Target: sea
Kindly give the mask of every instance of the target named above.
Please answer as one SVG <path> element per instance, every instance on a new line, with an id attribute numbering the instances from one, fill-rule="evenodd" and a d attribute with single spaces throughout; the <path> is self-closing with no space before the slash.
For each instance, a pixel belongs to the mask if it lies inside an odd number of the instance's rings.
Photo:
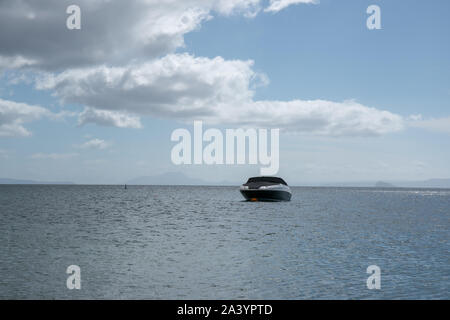
<path id="1" fill-rule="evenodd" d="M 275 203 L 245 202 L 236 187 L 172 186 L 134 186 L 54 185 L 0 185 L 0 299 L 450 299 L 450 257 L 449 253 L 450 217 L 450 189 L 411 189 L 292 187 L 292 201 Z M 80 289 L 69 289 L 67 282 L 72 273 L 67 273 L 68 266 L 79 266 Z M 373 265 L 377 270 L 379 289 L 367 284 L 373 283 Z"/>

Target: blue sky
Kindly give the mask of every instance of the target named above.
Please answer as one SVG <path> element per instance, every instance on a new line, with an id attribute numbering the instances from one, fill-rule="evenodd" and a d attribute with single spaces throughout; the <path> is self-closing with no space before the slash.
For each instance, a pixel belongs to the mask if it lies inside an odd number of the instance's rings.
<path id="1" fill-rule="evenodd" d="M 81 1 L 82 27 L 74 39 L 64 25 L 54 33 L 48 31 L 52 21 L 39 18 L 39 11 L 31 2 L 24 7 L 2 5 L 5 12 L 34 12 L 34 25 L 20 15 L 7 15 L 17 28 L 0 28 L 0 73 L 0 125 L 5 126 L 0 132 L 0 177 L 24 179 L 73 181 L 77 183 L 122 183 L 135 177 L 177 171 L 209 181 L 242 181 L 250 175 L 258 175 L 259 166 L 174 166 L 170 159 L 170 152 L 175 143 L 169 140 L 175 128 L 192 128 L 193 119 L 206 120 L 207 127 L 228 128 L 239 127 L 243 117 L 258 118 L 261 114 L 254 114 L 255 104 L 261 100 L 268 109 L 267 119 L 286 102 L 309 101 L 325 121 L 329 119 L 338 127 L 350 127 L 354 120 L 347 101 L 355 101 L 361 123 L 373 117 L 378 126 L 367 135 L 366 130 L 346 129 L 347 134 L 340 134 L 328 128 L 314 128 L 310 133 L 300 127 L 313 118 L 298 115 L 298 110 L 307 107 L 303 102 L 285 107 L 289 120 L 274 118 L 275 127 L 280 127 L 280 175 L 293 183 L 310 184 L 345 181 L 390 180 L 418 180 L 432 178 L 449 178 L 450 142 L 450 81 L 449 2 L 357 0 L 340 1 L 322 0 L 315 4 L 295 4 L 276 12 L 263 12 L 269 1 L 246 0 L 244 7 L 229 8 L 211 1 L 210 7 L 192 0 L 177 7 L 164 8 L 164 1 L 151 7 L 130 6 L 130 12 L 124 14 L 123 24 L 147 9 L 167 19 L 145 25 L 145 36 L 160 41 L 157 46 L 150 41 L 143 46 L 138 29 L 123 31 L 121 24 L 104 29 L 111 21 L 105 18 L 115 7 L 93 8 Z M 127 69 L 134 84 L 146 84 L 142 90 L 121 95 L 121 88 L 110 89 L 100 77 L 114 73 L 115 68 Z M 164 74 L 170 68 L 181 85 L 189 87 L 176 103 L 171 104 L 173 93 L 151 82 L 155 74 Z M 381 30 L 368 30 L 366 8 L 375 3 L 381 8 Z M 55 24 L 66 19 L 64 4 L 43 1 L 44 10 L 55 10 Z M 12 103 L 40 106 L 43 110 L 33 109 L 26 115 L 17 110 L 25 108 Z M 206 93 L 194 86 L 197 82 L 203 85 L 205 75 L 211 74 Z M 178 29 L 172 30 L 173 23 L 188 16 L 191 21 Z M 110 114 L 125 116 L 124 124 L 111 120 Z M 81 113 L 88 109 L 97 115 L 86 120 Z M 92 18 L 96 9 L 105 11 L 105 17 Z M 179 112 L 194 105 L 201 109 L 189 110 L 185 118 Z M 27 37 L 27 28 L 37 29 L 34 39 Z M 107 110 L 108 119 L 100 119 L 97 110 Z M 382 110 L 390 113 L 387 120 L 380 119 Z M 222 102 L 228 97 L 238 97 L 227 105 Z M 20 65 L 18 56 L 31 62 Z M 74 53 L 73 42 L 78 46 L 79 56 Z M 123 44 L 120 40 L 133 39 L 137 41 Z M 318 99 L 327 103 L 323 109 L 318 103 Z M 25 128 L 28 134 L 21 134 L 19 126 Z M 102 95 L 117 93 L 114 99 Z M 193 63 L 198 67 L 185 72 Z M 93 36 L 104 41 L 91 42 Z M 254 127 L 265 127 L 259 121 Z M 156 98 L 165 103 L 152 103 Z M 99 60 L 92 61 L 99 51 Z M 141 123 L 137 129 L 134 119 Z M 207 116 L 210 111 L 219 115 Z"/>

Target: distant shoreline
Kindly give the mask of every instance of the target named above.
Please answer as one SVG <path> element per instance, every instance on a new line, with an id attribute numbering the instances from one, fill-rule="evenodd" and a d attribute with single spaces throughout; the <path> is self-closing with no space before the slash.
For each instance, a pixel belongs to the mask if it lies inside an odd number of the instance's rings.
<path id="1" fill-rule="evenodd" d="M 391 190 L 414 190 L 412 189 L 423 190 L 425 189 L 430 190 L 450 190 L 450 187 L 437 187 L 429 186 L 431 187 L 419 186 L 400 186 L 390 187 L 368 186 L 353 186 L 331 185 L 291 185 L 292 188 L 319 188 L 328 189 L 332 188 L 339 189 L 368 189 Z M 60 183 L 0 183 L 0 186 L 68 186 L 72 186 L 77 187 L 86 186 L 90 187 L 97 186 L 106 186 L 123 187 L 125 184 L 80 184 L 72 183 L 68 184 Z M 198 187 L 238 187 L 240 184 L 232 185 L 214 185 L 210 184 L 206 185 L 163 184 L 126 184 L 128 188 L 129 187 Z"/>
<path id="2" fill-rule="evenodd" d="M 24 179 L 0 178 L 0 185 L 76 185 L 121 186 L 127 185 L 128 186 L 204 186 L 216 187 L 223 186 L 240 186 L 242 182 L 236 181 L 224 180 L 216 182 L 211 182 L 196 178 L 189 177 L 180 172 L 168 172 L 159 175 L 151 176 L 145 176 L 122 182 L 116 183 L 77 183 L 70 181 L 44 181 Z M 312 188 L 316 187 L 327 188 L 367 188 L 390 189 L 450 189 L 450 179 L 436 179 L 404 181 L 384 181 L 380 180 L 370 181 L 371 180 L 347 182 L 343 181 L 339 182 L 308 182 L 300 183 L 290 182 L 287 176 L 287 183 L 293 187 L 305 187 Z"/>

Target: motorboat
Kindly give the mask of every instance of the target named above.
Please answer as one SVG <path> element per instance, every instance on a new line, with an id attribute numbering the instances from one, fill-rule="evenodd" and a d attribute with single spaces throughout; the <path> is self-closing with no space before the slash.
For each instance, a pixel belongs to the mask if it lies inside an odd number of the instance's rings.
<path id="1" fill-rule="evenodd" d="M 284 180 L 278 177 L 263 176 L 261 177 L 255 177 L 249 178 L 247 182 L 240 187 L 240 191 L 241 193 L 247 201 L 290 201 L 292 196 L 291 190 L 287 184 Z"/>

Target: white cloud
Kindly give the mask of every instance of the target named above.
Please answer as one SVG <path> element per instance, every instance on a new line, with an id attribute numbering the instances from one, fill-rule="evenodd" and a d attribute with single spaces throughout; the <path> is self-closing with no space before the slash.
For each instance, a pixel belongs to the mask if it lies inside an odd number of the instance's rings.
<path id="1" fill-rule="evenodd" d="M 32 134 L 22 124 L 33 121 L 38 119 L 44 116 L 50 117 L 52 113 L 43 107 L 30 105 L 23 103 L 19 103 L 11 101 L 0 99 L 0 137 L 5 136 L 28 136 Z"/>
<path id="2" fill-rule="evenodd" d="M 124 67 L 108 67 L 104 66 L 92 68 L 72 69 L 56 75 L 50 74 L 38 80 L 36 88 L 51 90 L 65 102 L 81 104 L 97 109 L 126 112 L 142 115 L 163 115 L 182 118 L 188 115 L 203 115 L 211 112 L 211 108 L 220 103 L 227 103 L 247 101 L 253 96 L 253 92 L 249 88 L 252 80 L 257 78 L 257 74 L 251 69 L 253 62 L 236 60 L 227 61 L 220 57 L 212 59 L 206 58 L 198 58 L 185 54 L 171 54 L 157 60 L 143 64 L 136 64 Z"/>
<path id="3" fill-rule="evenodd" d="M 235 13 L 241 13 L 247 17 L 255 17 L 260 10 L 260 0 L 220 0 L 215 2 L 214 9 L 218 12 L 225 15 L 229 15 Z"/>
<path id="4" fill-rule="evenodd" d="M 32 159 L 42 159 L 59 160 L 63 160 L 72 158 L 78 156 L 78 154 L 76 153 L 36 153 L 31 156 Z"/>
<path id="5" fill-rule="evenodd" d="M 404 121 L 401 116 L 382 110 L 365 106 L 352 100 L 341 102 L 337 102 L 322 100 L 295 100 L 293 101 L 256 101 L 240 106 L 231 106 L 221 109 L 219 116 L 212 120 L 218 123 L 226 123 L 243 125 L 247 126 L 256 125 L 263 127 L 275 127 L 282 128 L 286 131 L 315 135 L 334 136 L 375 136 L 399 131 L 404 128 Z"/>
<path id="6" fill-rule="evenodd" d="M 417 121 L 422 120 L 422 115 L 420 114 L 416 114 L 408 116 L 408 120 L 413 121 Z"/>
<path id="7" fill-rule="evenodd" d="M 288 7 L 289 6 L 297 4 L 315 4 L 319 3 L 319 0 L 270 0 L 270 5 L 263 11 L 268 12 L 278 12 Z"/>
<path id="8" fill-rule="evenodd" d="M 80 123 L 94 122 L 98 124 L 122 127 L 140 127 L 138 116 L 150 116 L 188 121 L 202 119 L 214 124 L 248 125 L 280 127 L 290 131 L 313 134 L 337 136 L 346 135 L 377 135 L 402 130 L 404 120 L 398 115 L 359 104 L 353 101 L 336 102 L 323 100 L 265 101 L 254 101 L 254 82 L 260 82 L 261 77 L 252 69 L 253 61 L 228 60 L 218 57 L 213 59 L 205 58 L 198 58 L 185 54 L 174 54 L 142 65 L 136 64 L 125 67 L 99 67 L 68 70 L 57 75 L 48 75 L 37 82 L 37 88 L 51 90 L 64 102 L 82 104 L 89 107 L 80 115 Z"/>
<path id="9" fill-rule="evenodd" d="M 80 148 L 85 149 L 98 149 L 102 150 L 107 148 L 110 147 L 111 144 L 110 143 L 106 141 L 101 139 L 96 138 L 88 141 L 79 146 Z"/>
<path id="10" fill-rule="evenodd" d="M 89 123 L 93 123 L 102 126 L 111 126 L 121 128 L 131 128 L 138 129 L 142 127 L 139 117 L 121 112 L 112 111 L 104 110 L 98 110 L 91 108 L 86 108 L 79 116 L 79 125 L 84 125 Z"/>

